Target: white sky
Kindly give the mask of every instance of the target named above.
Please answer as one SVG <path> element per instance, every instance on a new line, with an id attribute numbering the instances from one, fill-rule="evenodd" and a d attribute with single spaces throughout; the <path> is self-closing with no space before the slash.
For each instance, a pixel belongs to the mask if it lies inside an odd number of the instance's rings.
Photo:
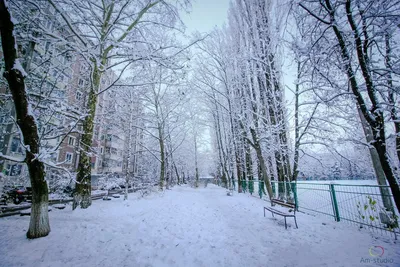
<path id="1" fill-rule="evenodd" d="M 227 19 L 227 13 L 229 5 L 229 0 L 194 0 L 190 14 L 182 14 L 182 19 L 185 24 L 187 28 L 187 35 L 194 31 L 199 31 L 200 33 L 209 32 L 216 26 L 222 26 Z"/>

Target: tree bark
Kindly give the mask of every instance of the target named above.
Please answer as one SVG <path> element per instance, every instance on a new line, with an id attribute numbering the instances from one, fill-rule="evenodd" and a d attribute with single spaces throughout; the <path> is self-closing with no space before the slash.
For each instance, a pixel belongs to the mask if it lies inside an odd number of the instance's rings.
<path id="1" fill-rule="evenodd" d="M 83 134 L 81 140 L 80 149 L 81 149 L 79 161 L 78 166 L 77 180 L 75 188 L 72 208 L 75 210 L 79 204 L 81 208 L 84 209 L 88 208 L 91 204 L 91 155 L 90 151 L 92 146 L 93 133 L 94 125 L 94 119 L 96 110 L 97 96 L 94 90 L 92 88 L 89 93 L 88 101 L 88 105 L 89 109 L 88 114 L 84 121 L 83 126 Z M 95 84 L 100 82 L 100 75 L 95 73 L 99 70 L 95 69 L 94 78 Z"/>
<path id="2" fill-rule="evenodd" d="M 375 147 L 369 145 L 369 150 L 374 170 L 378 184 L 382 186 L 387 186 L 387 182 L 386 179 L 385 174 L 382 167 L 379 156 Z M 364 133 L 367 143 L 373 143 L 373 134 L 371 129 L 364 117 L 360 109 L 357 104 L 358 112 L 361 122 Z M 393 204 L 388 189 L 380 187 L 380 192 L 384 207 L 389 211 L 393 211 Z"/>
<path id="3" fill-rule="evenodd" d="M 130 176 L 129 177 L 130 163 L 130 157 L 132 152 L 131 127 L 132 129 L 133 117 L 134 112 L 132 109 L 133 105 L 132 96 L 130 93 L 130 110 L 128 126 L 125 132 L 125 151 L 124 162 L 123 166 L 125 166 L 124 174 L 125 178 L 125 185 L 124 200 L 128 200 L 128 192 Z"/>
<path id="4" fill-rule="evenodd" d="M 161 125 L 158 125 L 159 140 L 160 152 L 160 174 L 159 189 L 162 190 L 163 190 L 164 186 L 165 176 L 165 147 L 164 142 L 162 129 Z"/>
<path id="5" fill-rule="evenodd" d="M 175 162 L 173 162 L 173 166 L 175 171 L 175 173 L 177 177 L 177 184 L 180 185 L 181 184 L 180 177 L 177 166 L 176 166 Z"/>
<path id="6" fill-rule="evenodd" d="M 299 96 L 300 92 L 299 91 L 299 86 L 300 74 L 301 64 L 299 60 L 297 63 L 297 80 L 295 88 L 295 140 L 294 155 L 293 168 L 292 181 L 297 181 L 297 178 L 299 173 L 298 169 L 299 163 L 299 156 L 300 140 L 300 136 L 299 131 L 300 133 L 299 124 Z"/>
<path id="7" fill-rule="evenodd" d="M 50 232 L 50 228 L 48 214 L 48 187 L 45 178 L 44 163 L 37 159 L 37 155 L 39 155 L 40 146 L 40 142 L 38 134 L 37 124 L 31 111 L 26 90 L 25 91 L 24 75 L 22 68 L 17 58 L 16 41 L 13 33 L 14 27 L 7 1 L 0 0 L 0 26 L 3 54 L 4 52 L 5 69 L 4 76 L 8 82 L 15 106 L 17 124 L 21 131 L 23 139 L 23 143 L 26 147 L 25 152 L 26 153 L 25 162 L 28 168 L 32 190 L 32 201 L 30 222 L 27 234 L 27 238 L 37 238 L 47 236 Z"/>
<path id="8" fill-rule="evenodd" d="M 250 129 L 252 137 L 254 143 L 251 143 L 256 152 L 257 156 L 260 166 L 263 178 L 264 183 L 266 188 L 267 188 L 267 191 L 270 201 L 273 197 L 273 193 L 270 180 L 268 176 L 267 169 L 264 158 L 262 154 L 261 148 L 258 141 L 256 134 L 254 129 Z"/>
<path id="9" fill-rule="evenodd" d="M 198 154 L 197 147 L 197 137 L 195 133 L 194 140 L 194 144 L 195 160 L 195 186 L 196 188 L 199 187 L 199 177 L 198 162 L 198 158 L 197 160 L 198 155 L 196 154 Z"/>

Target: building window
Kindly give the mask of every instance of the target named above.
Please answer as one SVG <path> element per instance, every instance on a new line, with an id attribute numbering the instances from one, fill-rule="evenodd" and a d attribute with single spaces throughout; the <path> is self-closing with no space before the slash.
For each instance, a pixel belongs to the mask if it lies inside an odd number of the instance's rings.
<path id="1" fill-rule="evenodd" d="M 7 165 L 6 170 L 6 175 L 12 176 L 16 176 L 21 174 L 22 169 L 22 165 L 15 164 L 13 165 Z"/>
<path id="2" fill-rule="evenodd" d="M 104 148 L 102 147 L 100 147 L 100 153 L 103 154 L 104 150 Z"/>
<path id="3" fill-rule="evenodd" d="M 52 31 L 54 29 L 54 25 L 52 21 L 51 20 L 47 20 L 49 21 L 46 21 L 45 27 L 49 30 Z"/>
<path id="4" fill-rule="evenodd" d="M 69 138 L 68 136 L 68 145 L 70 146 L 74 146 L 75 142 L 75 138 L 70 136 Z"/>
<path id="5" fill-rule="evenodd" d="M 62 83 L 64 81 L 64 77 L 61 73 L 57 78 L 57 82 L 58 82 Z"/>
<path id="6" fill-rule="evenodd" d="M 76 100 L 80 101 L 82 99 L 82 95 L 83 95 L 81 91 L 76 91 L 75 98 Z"/>
<path id="7" fill-rule="evenodd" d="M 50 49 L 50 47 L 51 43 L 50 42 L 46 42 L 45 45 L 45 51 L 51 50 Z"/>
<path id="8" fill-rule="evenodd" d="M 52 95 L 55 97 L 61 98 L 65 98 L 65 91 L 63 90 L 53 90 Z"/>
<path id="9" fill-rule="evenodd" d="M 73 155 L 72 153 L 66 152 L 66 156 L 65 159 L 66 163 L 70 163 L 68 164 L 72 163 Z"/>
<path id="10" fill-rule="evenodd" d="M 23 152 L 21 142 L 20 144 L 20 139 L 16 137 L 14 137 L 12 138 L 11 147 L 11 152 L 17 153 L 21 153 Z"/>
<path id="11" fill-rule="evenodd" d="M 68 62 L 67 56 L 69 55 L 59 55 L 58 57 L 58 61 L 59 60 L 61 64 L 66 65 Z"/>
<path id="12" fill-rule="evenodd" d="M 78 85 L 82 87 L 84 84 L 84 80 L 83 79 L 79 79 L 78 84 Z"/>

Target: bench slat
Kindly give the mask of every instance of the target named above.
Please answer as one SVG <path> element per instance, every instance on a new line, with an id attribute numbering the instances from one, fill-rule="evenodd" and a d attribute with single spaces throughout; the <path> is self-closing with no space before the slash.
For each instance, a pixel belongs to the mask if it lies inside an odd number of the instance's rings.
<path id="1" fill-rule="evenodd" d="M 268 207 L 264 207 L 264 209 L 265 209 L 279 215 L 286 217 L 293 217 L 296 215 L 287 213 Z"/>
<path id="2" fill-rule="evenodd" d="M 272 199 L 271 202 L 273 204 L 279 204 L 279 205 L 291 208 L 295 208 L 295 203 L 285 202 L 281 200 L 277 199 Z"/>

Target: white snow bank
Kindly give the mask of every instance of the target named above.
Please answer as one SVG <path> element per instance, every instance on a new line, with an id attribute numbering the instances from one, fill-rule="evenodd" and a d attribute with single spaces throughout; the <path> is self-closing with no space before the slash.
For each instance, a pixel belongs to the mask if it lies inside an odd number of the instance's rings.
<path id="1" fill-rule="evenodd" d="M 26 240 L 25 235 L 29 222 L 29 217 L 9 217 L 0 219 L 0 244 L 1 266 L 147 266 L 230 266 L 400 266 L 400 246 L 389 238 L 376 239 L 352 226 L 299 213 L 298 218 L 299 229 L 295 229 L 292 219 L 288 218 L 289 227 L 286 231 L 282 219 L 275 220 L 268 214 L 264 219 L 262 207 L 266 202 L 248 195 L 234 193 L 233 197 L 227 197 L 225 189 L 210 186 L 206 188 L 193 189 L 186 187 L 176 187 L 161 194 L 154 194 L 144 199 L 138 199 L 138 194 L 130 194 L 128 202 L 118 198 L 111 201 L 95 201 L 89 209 L 72 211 L 70 205 L 64 210 L 55 210 L 49 213 L 52 231 L 48 237 L 35 240 Z M 384 256 L 375 258 L 369 254 L 369 249 L 374 246 L 384 247 Z M 365 263 L 365 260 L 378 260 L 388 259 L 394 263 L 385 264 Z"/>

